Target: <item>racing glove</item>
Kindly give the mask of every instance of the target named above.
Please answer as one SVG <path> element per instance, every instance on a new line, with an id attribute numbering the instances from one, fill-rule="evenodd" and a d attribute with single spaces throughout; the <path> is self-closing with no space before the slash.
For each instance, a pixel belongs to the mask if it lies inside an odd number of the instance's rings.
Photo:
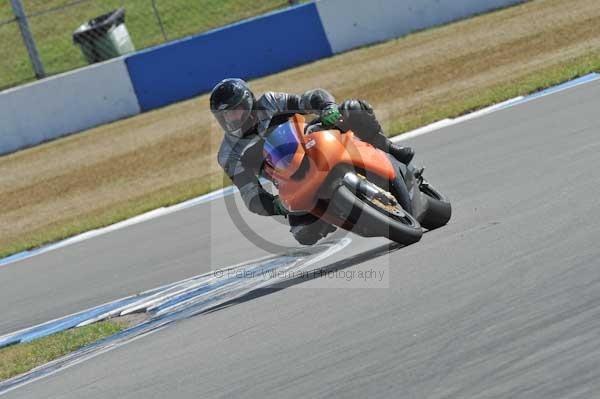
<path id="1" fill-rule="evenodd" d="M 330 104 L 321 111 L 320 118 L 323 125 L 331 127 L 335 126 L 342 120 L 342 116 L 338 107 L 337 104 Z"/>
<path id="2" fill-rule="evenodd" d="M 283 203 L 279 196 L 275 196 L 273 200 L 273 204 L 274 212 L 275 215 L 287 216 L 289 212 Z"/>

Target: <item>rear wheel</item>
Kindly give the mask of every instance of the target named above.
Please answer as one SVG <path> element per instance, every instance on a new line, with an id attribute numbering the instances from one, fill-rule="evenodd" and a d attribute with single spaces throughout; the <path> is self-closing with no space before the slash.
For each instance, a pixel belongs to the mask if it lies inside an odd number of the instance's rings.
<path id="1" fill-rule="evenodd" d="M 331 199 L 331 205 L 336 209 L 336 215 L 346 221 L 347 225 L 342 227 L 363 236 L 381 236 L 404 245 L 415 243 L 421 239 L 423 232 L 419 223 L 413 216 L 403 210 L 396 200 L 395 205 L 379 198 L 375 198 L 354 192 L 347 187 L 343 185 L 336 190 Z"/>

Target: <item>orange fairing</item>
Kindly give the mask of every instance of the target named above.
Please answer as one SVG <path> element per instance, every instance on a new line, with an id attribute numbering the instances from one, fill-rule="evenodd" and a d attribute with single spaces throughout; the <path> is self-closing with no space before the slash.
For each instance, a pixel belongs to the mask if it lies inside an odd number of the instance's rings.
<path id="1" fill-rule="evenodd" d="M 280 197 L 289 210 L 295 212 L 309 212 L 314 211 L 317 203 L 319 189 L 333 169 L 340 164 L 345 164 L 369 171 L 382 177 L 391 180 L 395 178 L 396 173 L 386 154 L 367 143 L 355 138 L 354 134 L 350 131 L 343 134 L 337 130 L 326 130 L 304 135 L 306 124 L 303 116 L 296 114 L 291 120 L 295 131 L 302 144 L 303 150 L 298 150 L 294 156 L 289 168 L 285 171 L 268 168 L 268 173 L 272 176 L 278 187 Z M 291 179 L 292 175 L 297 172 L 304 157 L 305 153 L 308 159 L 308 167 L 305 174 L 299 179 Z"/>

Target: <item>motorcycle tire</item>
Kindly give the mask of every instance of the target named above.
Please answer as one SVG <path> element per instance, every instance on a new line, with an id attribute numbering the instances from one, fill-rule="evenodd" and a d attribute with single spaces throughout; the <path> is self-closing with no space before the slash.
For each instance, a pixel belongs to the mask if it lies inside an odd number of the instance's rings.
<path id="1" fill-rule="evenodd" d="M 330 204 L 334 205 L 336 216 L 346 221 L 349 225 L 343 227 L 360 235 L 369 237 L 374 236 L 379 236 L 387 238 L 403 245 L 409 245 L 419 241 L 423 235 L 423 231 L 418 221 L 411 215 L 407 212 L 401 212 L 405 215 L 396 218 L 374 204 L 358 196 L 347 187 L 342 185 L 336 190 L 332 196 Z"/>
<path id="2" fill-rule="evenodd" d="M 427 202 L 426 210 L 421 218 L 420 222 L 422 226 L 429 230 L 434 230 L 447 224 L 451 218 L 452 211 L 451 204 L 444 195 L 439 192 L 432 186 L 428 184 L 420 186 L 420 191 L 424 194 L 424 198 L 426 198 Z"/>

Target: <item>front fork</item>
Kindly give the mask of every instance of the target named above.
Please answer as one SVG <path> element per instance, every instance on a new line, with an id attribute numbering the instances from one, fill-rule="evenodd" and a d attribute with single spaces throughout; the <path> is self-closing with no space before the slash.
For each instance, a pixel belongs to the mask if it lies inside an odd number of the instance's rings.
<path id="1" fill-rule="evenodd" d="M 414 165 L 410 164 L 404 167 L 404 178 L 405 186 L 408 190 L 412 209 L 411 213 L 420 223 L 427 210 L 427 203 L 421 191 L 421 187 L 425 186 L 429 183 L 422 176 L 424 168 L 416 168 Z"/>

